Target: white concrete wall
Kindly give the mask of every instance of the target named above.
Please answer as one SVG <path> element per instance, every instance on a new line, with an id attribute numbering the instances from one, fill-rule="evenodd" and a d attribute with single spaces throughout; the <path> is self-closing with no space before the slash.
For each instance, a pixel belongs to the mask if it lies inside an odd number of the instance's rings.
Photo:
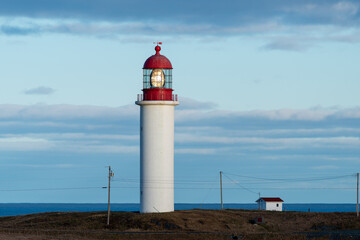
<path id="1" fill-rule="evenodd" d="M 173 101 L 139 101 L 135 103 L 141 106 L 140 117 L 140 212 L 144 213 L 159 212 L 169 212 L 174 211 L 174 107 L 180 103 Z"/>
<path id="2" fill-rule="evenodd" d="M 266 202 L 266 210 L 275 211 L 282 211 L 282 202 Z"/>

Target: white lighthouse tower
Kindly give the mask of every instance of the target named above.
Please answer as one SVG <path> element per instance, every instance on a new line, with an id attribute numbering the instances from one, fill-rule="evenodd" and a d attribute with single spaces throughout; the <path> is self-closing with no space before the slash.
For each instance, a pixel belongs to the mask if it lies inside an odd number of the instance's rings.
<path id="1" fill-rule="evenodd" d="M 140 213 L 163 212 L 169 212 L 174 211 L 174 112 L 175 106 L 179 104 L 177 100 L 177 95 L 173 96 L 172 81 L 172 64 L 166 57 L 160 54 L 161 47 L 157 45 L 155 48 L 156 53 L 145 61 L 143 68 L 143 94 L 139 94 L 136 104 L 140 106 Z"/>

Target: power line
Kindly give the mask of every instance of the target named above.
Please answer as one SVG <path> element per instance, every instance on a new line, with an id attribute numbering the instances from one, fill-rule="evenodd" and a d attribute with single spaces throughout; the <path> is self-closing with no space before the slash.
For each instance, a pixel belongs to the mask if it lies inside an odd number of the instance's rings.
<path id="1" fill-rule="evenodd" d="M 6 192 L 24 191 L 45 191 L 62 190 L 75 190 L 92 189 L 102 189 L 105 187 L 77 187 L 75 188 L 46 188 L 28 189 L 0 189 L 0 191 L 4 192 L 8 191 Z"/>
<path id="2" fill-rule="evenodd" d="M 158 182 L 161 183 L 166 182 L 170 183 L 174 182 L 176 184 L 195 184 L 193 183 L 200 184 L 217 184 L 217 181 L 208 181 L 186 180 L 175 180 L 175 181 L 168 179 L 170 180 L 164 179 L 155 179 L 151 180 L 143 181 L 144 182 L 149 182 L 154 183 Z M 112 181 L 116 182 L 138 182 L 141 180 L 137 179 L 117 179 Z"/>
<path id="3" fill-rule="evenodd" d="M 260 180 L 282 182 L 280 181 L 293 182 L 300 182 L 317 181 L 330 180 L 343 178 L 352 177 L 356 176 L 356 174 L 339 175 L 335 176 L 323 177 L 302 178 L 268 178 L 249 176 L 236 174 L 230 173 L 226 173 L 226 174 L 235 176 L 247 178 Z"/>
<path id="4" fill-rule="evenodd" d="M 279 190 L 353 190 L 357 188 L 355 187 L 290 187 L 262 187 L 254 189 L 255 188 L 247 188 L 242 186 L 235 182 L 233 183 L 237 185 L 238 185 L 243 189 L 250 191 L 250 192 L 258 194 L 257 192 L 251 190 L 261 189 L 262 190 L 274 190 L 272 189 Z M 107 189 L 107 187 L 78 187 L 76 188 L 52 188 L 30 189 L 0 189 L 1 192 L 7 192 L 28 191 L 43 191 L 66 190 L 75 190 L 98 189 Z M 175 187 L 175 189 L 186 190 L 198 189 L 199 190 L 209 190 L 217 189 L 217 187 Z M 112 186 L 112 188 L 123 189 L 137 189 L 140 187 L 138 186 Z M 235 190 L 239 190 L 239 187 L 223 187 L 223 189 Z M 167 189 L 169 187 L 150 187 L 153 188 L 163 188 Z"/>
<path id="5" fill-rule="evenodd" d="M 226 175 L 225 174 L 223 175 L 235 184 L 241 187 L 241 188 L 246 190 L 252 193 L 258 194 L 258 193 L 247 188 L 243 186 L 236 182 Z"/>
<path id="6" fill-rule="evenodd" d="M 226 178 L 230 180 L 230 182 L 222 182 L 226 184 L 232 183 L 240 187 L 235 188 L 229 187 L 224 187 L 224 189 L 242 189 L 258 195 L 258 190 L 327 190 L 353 190 L 353 187 L 304 187 L 298 186 L 290 187 L 289 186 L 283 187 L 275 187 L 257 186 L 256 189 L 243 186 L 233 179 L 228 176 L 229 175 L 240 177 L 245 179 L 241 180 L 244 184 L 255 184 L 264 185 L 271 184 L 275 182 L 289 182 L 287 183 L 321 181 L 338 179 L 356 176 L 356 174 L 337 175 L 331 176 L 319 177 L 297 178 L 268 178 L 251 176 L 231 173 L 223 173 Z M 205 181 L 207 180 L 183 179 L 178 180 L 156 179 L 142 182 L 145 184 L 150 183 L 157 183 L 160 185 L 154 188 L 167 188 L 166 184 L 175 184 L 175 189 L 185 190 L 198 189 L 200 190 L 215 189 L 214 185 L 219 183 L 213 180 Z M 18 189 L 0 189 L 0 192 L 9 192 L 32 191 L 56 191 L 75 190 L 98 189 L 102 189 L 105 187 L 86 187 L 42 188 Z M 129 184 L 140 184 L 139 179 L 133 178 L 122 178 L 111 181 L 117 182 L 121 181 L 122 184 L 127 184 L 127 186 L 115 186 L 112 188 L 121 188 L 126 189 L 139 188 L 139 186 L 129 186 Z M 194 187 L 185 185 L 196 185 Z M 246 180 L 247 179 L 253 179 L 252 181 Z"/>
<path id="7" fill-rule="evenodd" d="M 271 189 L 280 190 L 353 190 L 357 188 L 355 187 L 267 187 L 265 188 L 255 188 L 257 189 L 251 188 L 246 188 L 246 190 L 248 190 L 252 192 L 253 193 L 257 194 L 259 193 L 251 190 L 254 190 L 260 189 L 263 190 L 273 190 Z M 210 189 L 219 189 L 216 187 L 175 187 L 175 189 L 183 189 L 181 190 L 190 189 L 201 189 L 205 190 Z M 136 189 L 139 187 L 137 186 L 130 187 L 126 186 L 120 187 L 121 186 L 111 187 L 113 188 L 117 188 L 122 189 L 120 188 L 127 189 Z M 239 187 L 223 187 L 223 189 L 228 189 L 239 190 Z M 147 187 L 150 188 L 163 188 L 167 189 L 167 187 Z M 245 189 L 244 187 L 241 188 Z"/>

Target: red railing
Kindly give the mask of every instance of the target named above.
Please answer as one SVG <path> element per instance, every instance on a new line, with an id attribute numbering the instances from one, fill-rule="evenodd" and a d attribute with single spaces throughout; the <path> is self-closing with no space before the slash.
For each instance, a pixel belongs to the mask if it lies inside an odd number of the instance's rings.
<path id="1" fill-rule="evenodd" d="M 144 99 L 143 94 L 137 94 L 137 101 L 143 101 Z M 172 94 L 172 101 L 178 101 L 178 95 L 176 94 Z"/>

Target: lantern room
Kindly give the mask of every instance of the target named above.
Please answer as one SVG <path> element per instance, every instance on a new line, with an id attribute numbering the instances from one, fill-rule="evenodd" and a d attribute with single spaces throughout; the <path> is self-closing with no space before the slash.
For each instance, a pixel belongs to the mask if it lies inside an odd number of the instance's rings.
<path id="1" fill-rule="evenodd" d="M 172 84 L 172 65 L 168 58 L 160 54 L 161 47 L 157 45 L 155 48 L 156 53 L 147 59 L 144 64 L 143 69 L 143 95 L 138 96 L 138 101 L 177 101 L 177 96 L 174 97 L 173 93 Z"/>

